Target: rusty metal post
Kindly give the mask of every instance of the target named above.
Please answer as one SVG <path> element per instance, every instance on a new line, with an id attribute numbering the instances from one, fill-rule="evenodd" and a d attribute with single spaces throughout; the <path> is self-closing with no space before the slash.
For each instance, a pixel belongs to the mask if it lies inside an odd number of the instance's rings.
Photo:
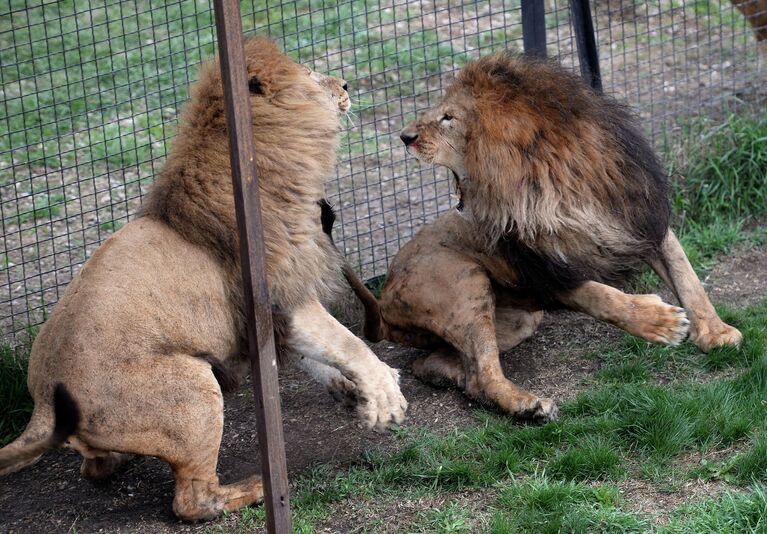
<path id="1" fill-rule="evenodd" d="M 271 533 L 287 534 L 291 531 L 288 486 L 273 328 L 267 282 L 257 171 L 255 163 L 255 151 L 239 2 L 235 0 L 214 0 L 215 15 L 228 127 L 236 215 L 240 240 L 240 252 L 252 380 L 256 405 L 257 424 L 264 486 L 267 530 Z"/>

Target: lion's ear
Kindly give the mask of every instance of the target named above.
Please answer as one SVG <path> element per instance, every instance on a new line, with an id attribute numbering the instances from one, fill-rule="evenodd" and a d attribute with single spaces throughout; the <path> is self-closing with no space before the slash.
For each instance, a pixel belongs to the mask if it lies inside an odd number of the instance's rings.
<path id="1" fill-rule="evenodd" d="M 256 76 L 252 76 L 249 80 L 248 84 L 250 93 L 258 95 L 264 95 L 264 90 L 260 80 Z"/>

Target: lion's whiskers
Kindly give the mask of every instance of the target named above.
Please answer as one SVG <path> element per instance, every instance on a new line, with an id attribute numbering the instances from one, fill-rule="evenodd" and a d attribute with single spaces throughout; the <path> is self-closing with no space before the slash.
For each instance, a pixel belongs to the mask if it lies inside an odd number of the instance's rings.
<path id="1" fill-rule="evenodd" d="M 345 116 L 346 118 L 351 124 L 353 128 L 357 128 L 352 118 L 353 117 L 357 118 L 355 114 L 350 109 L 345 112 Z"/>

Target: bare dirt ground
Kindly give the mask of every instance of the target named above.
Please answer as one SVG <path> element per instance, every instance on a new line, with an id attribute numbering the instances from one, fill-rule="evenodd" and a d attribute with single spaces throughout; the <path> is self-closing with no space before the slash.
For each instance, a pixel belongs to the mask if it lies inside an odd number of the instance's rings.
<path id="1" fill-rule="evenodd" d="M 169 466 L 154 458 L 140 458 L 129 464 L 124 471 L 97 486 L 80 478 L 78 454 L 60 449 L 47 454 L 37 465 L 0 480 L 0 532 L 26 533 L 49 532 L 124 532 L 157 533 L 202 531 L 211 525 L 190 525 L 177 522 L 172 513 L 173 482 Z M 357 462 L 366 448 L 396 448 L 400 440 L 392 433 L 378 434 L 357 428 L 351 413 L 332 400 L 330 396 L 293 368 L 283 369 L 280 379 L 288 463 L 291 478 L 312 466 L 325 463 L 341 469 Z M 537 333 L 529 340 L 503 356 L 504 371 L 515 382 L 539 394 L 562 400 L 573 398 L 599 365 L 598 360 L 584 356 L 621 338 L 618 330 L 571 311 L 548 314 Z M 413 378 L 408 366 L 418 352 L 383 342 L 373 346 L 377 355 L 389 364 L 402 369 L 402 389 L 410 404 L 406 427 L 444 433 L 471 424 L 474 420 L 472 403 L 457 390 L 430 387 Z M 713 269 L 705 282 L 715 301 L 741 307 L 767 295 L 767 247 L 745 247 L 728 256 Z M 247 386 L 226 399 L 226 423 L 218 470 L 225 483 L 258 471 L 257 441 L 251 393 Z M 345 532 L 364 523 L 389 517 L 380 527 L 386 532 L 410 522 L 392 524 L 396 517 L 410 517 L 440 503 L 424 502 L 399 502 L 386 507 L 370 509 L 370 505 L 345 503 L 333 520 L 321 526 L 320 532 Z M 662 494 L 652 485 L 638 480 L 621 486 L 626 502 L 633 508 L 661 516 L 681 503 L 719 490 L 716 484 L 689 484 L 676 493 Z M 473 502 L 493 502 L 488 492 L 471 492 L 454 497 Z M 214 522 L 225 528 L 231 519 Z"/>

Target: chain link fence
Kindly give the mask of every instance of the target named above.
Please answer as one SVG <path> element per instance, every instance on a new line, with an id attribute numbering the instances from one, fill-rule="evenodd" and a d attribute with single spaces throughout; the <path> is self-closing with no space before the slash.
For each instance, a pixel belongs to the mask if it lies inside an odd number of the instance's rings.
<path id="1" fill-rule="evenodd" d="M 0 330 L 6 350 L 26 341 L 43 320 L 77 270 L 100 243 L 132 217 L 161 166 L 176 128 L 178 114 L 201 60 L 215 54 L 213 9 L 207 0 L 156 1 L 68 0 L 49 2 L 2 0 L 0 7 L 0 221 Z M 403 124 L 436 102 L 457 70 L 469 60 L 499 49 L 522 50 L 520 0 L 473 1 L 329 0 L 242 2 L 244 29 L 274 36 L 297 62 L 347 79 L 355 108 L 342 144 L 337 173 L 328 186 L 328 195 L 339 211 L 337 242 L 366 279 L 384 273 L 390 259 L 416 229 L 450 207 L 449 176 L 407 157 L 397 135 Z M 605 91 L 635 106 L 658 149 L 665 149 L 706 121 L 715 123 L 737 108 L 751 113 L 767 100 L 767 70 L 758 52 L 755 28 L 767 19 L 764 0 L 741 0 L 740 10 L 727 1 L 701 0 L 598 0 L 591 5 Z M 548 54 L 571 68 L 578 69 L 568 1 L 548 0 L 545 17 Z"/>

